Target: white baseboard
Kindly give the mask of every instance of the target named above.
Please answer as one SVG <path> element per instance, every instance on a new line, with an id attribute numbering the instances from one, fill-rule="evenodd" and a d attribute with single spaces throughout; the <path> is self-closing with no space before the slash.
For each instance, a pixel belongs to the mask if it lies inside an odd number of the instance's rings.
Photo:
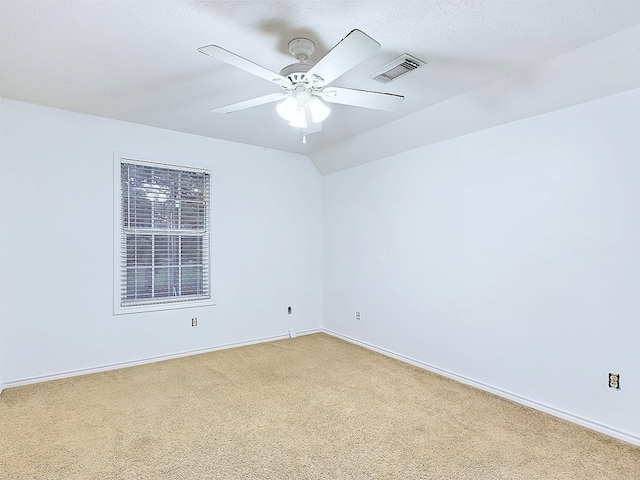
<path id="1" fill-rule="evenodd" d="M 537 410 L 544 412 L 571 422 L 640 447 L 640 436 L 615 429 L 610 427 L 539 402 L 472 379 L 411 358 L 397 353 L 325 328 L 324 332 L 330 335 L 396 359 L 454 380 L 459 382 L 502 397 Z"/>
<path id="2" fill-rule="evenodd" d="M 284 334 L 259 338 L 241 342 L 236 342 L 205 348 L 179 352 L 171 354 L 151 357 L 136 360 L 128 362 L 124 362 L 68 371 L 45 375 L 26 378 L 10 381 L 0 385 L 0 392 L 5 388 L 10 388 L 60 379 L 130 367 L 152 363 L 221 350 L 280 340 L 289 339 L 291 334 L 288 333 Z M 298 336 L 316 333 L 322 333 L 323 329 L 313 329 L 296 332 Z"/>
<path id="3" fill-rule="evenodd" d="M 297 336 L 301 336 L 319 333 L 325 333 L 325 331 L 323 328 L 320 328 L 316 329 L 310 329 L 306 330 L 296 331 Z"/>

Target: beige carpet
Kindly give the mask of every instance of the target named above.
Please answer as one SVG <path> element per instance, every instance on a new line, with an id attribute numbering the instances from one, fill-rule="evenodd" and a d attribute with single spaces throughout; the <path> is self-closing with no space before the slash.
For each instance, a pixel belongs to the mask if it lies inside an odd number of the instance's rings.
<path id="1" fill-rule="evenodd" d="M 475 479 L 640 479 L 640 449 L 616 440 L 322 334 L 287 340 L 233 349 L 103 373 L 8 389 L 0 395 L 0 479 Z"/>

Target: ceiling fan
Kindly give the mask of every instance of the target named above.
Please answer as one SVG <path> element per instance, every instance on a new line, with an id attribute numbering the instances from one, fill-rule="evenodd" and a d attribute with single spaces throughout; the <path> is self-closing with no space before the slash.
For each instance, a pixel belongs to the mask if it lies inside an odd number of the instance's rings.
<path id="1" fill-rule="evenodd" d="M 280 86 L 283 92 L 269 94 L 248 100 L 213 109 L 213 112 L 225 114 L 273 102 L 281 101 L 276 108 L 278 114 L 292 126 L 303 129 L 303 142 L 307 141 L 304 133 L 321 132 L 321 124 L 329 115 L 330 109 L 324 102 L 347 105 L 385 111 L 395 111 L 405 99 L 402 95 L 329 86 L 336 79 L 371 55 L 380 48 L 380 44 L 358 29 L 354 29 L 321 59 L 314 66 L 306 63 L 315 50 L 315 44 L 307 38 L 295 38 L 289 44 L 289 51 L 299 62 L 283 68 L 278 74 L 233 53 L 217 45 L 210 45 L 199 48 L 199 52 L 248 72 Z"/>

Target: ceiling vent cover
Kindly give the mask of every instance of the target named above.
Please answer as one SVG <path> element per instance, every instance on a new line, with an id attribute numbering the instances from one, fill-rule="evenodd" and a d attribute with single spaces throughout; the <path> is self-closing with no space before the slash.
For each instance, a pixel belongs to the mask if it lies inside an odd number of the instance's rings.
<path id="1" fill-rule="evenodd" d="M 369 75 L 372 79 L 385 84 L 390 82 L 405 74 L 409 73 L 426 64 L 426 63 L 408 54 L 403 54 Z"/>

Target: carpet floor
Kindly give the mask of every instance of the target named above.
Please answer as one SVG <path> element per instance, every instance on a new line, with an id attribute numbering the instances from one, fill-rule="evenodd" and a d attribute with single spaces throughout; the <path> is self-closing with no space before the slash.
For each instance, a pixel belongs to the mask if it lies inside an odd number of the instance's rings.
<path id="1" fill-rule="evenodd" d="M 0 478 L 4 480 L 41 479 L 527 479 L 640 479 L 640 449 L 620 441 L 323 334 L 315 334 L 297 338 L 225 350 L 129 368 L 7 389 L 0 396 Z"/>

